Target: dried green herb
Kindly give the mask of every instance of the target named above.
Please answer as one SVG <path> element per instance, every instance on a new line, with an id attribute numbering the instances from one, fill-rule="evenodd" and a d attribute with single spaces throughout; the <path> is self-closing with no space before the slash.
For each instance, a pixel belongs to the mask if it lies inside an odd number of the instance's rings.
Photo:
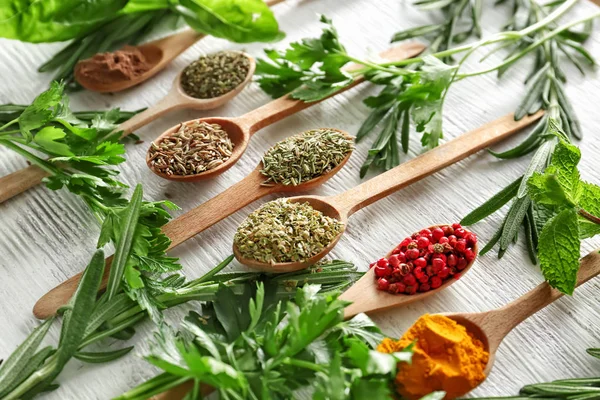
<path id="1" fill-rule="evenodd" d="M 260 172 L 268 178 L 262 185 L 282 184 L 294 186 L 322 175 L 330 171 L 342 162 L 346 155 L 354 149 L 352 138 L 337 130 L 324 128 L 304 132 L 279 142 L 268 150 L 262 158 L 263 168 Z"/>
<path id="2" fill-rule="evenodd" d="M 240 52 L 227 51 L 223 51 L 210 55 L 201 57 L 197 60 L 193 62 L 183 70 L 181 77 L 181 85 L 185 93 L 192 97 L 201 99 L 214 98 L 223 95 L 239 86 L 247 76 L 249 70 L 250 62 L 247 56 Z"/>
<path id="3" fill-rule="evenodd" d="M 150 163 L 155 170 L 168 175 L 191 175 L 201 173 L 214 168 L 222 164 L 232 156 L 233 145 L 226 131 L 220 125 L 194 121 L 187 124 L 182 124 L 177 132 L 164 138 L 158 143 L 152 142 L 150 152 Z"/>
<path id="4" fill-rule="evenodd" d="M 344 224 L 333 218 L 328 217 L 307 203 L 293 203 L 286 199 L 279 199 L 265 204 L 249 215 L 239 227 L 234 237 L 234 242 L 240 252 L 244 257 L 263 262 L 292 262 L 305 260 L 317 254 L 330 244 L 341 231 Z"/>

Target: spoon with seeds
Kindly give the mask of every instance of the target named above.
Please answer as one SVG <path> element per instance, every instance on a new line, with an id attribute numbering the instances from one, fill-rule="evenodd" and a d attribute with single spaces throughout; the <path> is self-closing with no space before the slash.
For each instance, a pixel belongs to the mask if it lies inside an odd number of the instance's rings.
<path id="1" fill-rule="evenodd" d="M 509 332 L 526 319 L 564 295 L 558 290 L 551 288 L 549 284 L 544 282 L 512 302 L 498 309 L 476 313 L 457 313 L 443 314 L 466 328 L 473 335 L 483 343 L 485 349 L 489 354 L 489 360 L 483 373 L 488 376 L 493 366 L 497 350 L 503 340 Z M 580 261 L 580 267 L 577 278 L 576 287 L 581 285 L 600 274 L 600 248 L 583 257 Z"/>
<path id="2" fill-rule="evenodd" d="M 155 75 L 162 70 L 178 56 L 198 41 L 207 36 L 190 29 L 150 42 L 135 46 L 141 53 L 152 67 L 148 70 L 132 79 L 123 80 L 109 83 L 95 81 L 78 74 L 75 75 L 77 82 L 87 89 L 93 91 L 102 93 L 111 92 L 113 93 L 125 90 L 134 86 L 141 84 Z M 266 0 L 265 4 L 270 7 L 285 1 L 283 0 Z"/>
<path id="3" fill-rule="evenodd" d="M 278 176 L 265 171 L 265 165 L 262 161 L 249 175 L 220 194 L 169 222 L 162 228 L 162 232 L 171 240 L 169 250 L 175 247 L 229 216 L 254 201 L 271 194 L 278 193 L 303 192 L 311 190 L 323 184 L 341 170 L 352 154 L 352 145 L 346 147 L 344 156 L 330 163 L 331 159 L 327 159 L 327 166 L 323 167 L 322 173 L 316 174 L 307 180 L 299 182 L 295 185 L 285 182 L 272 182 L 272 178 Z M 32 311 L 37 318 L 45 319 L 55 314 L 58 309 L 67 303 L 77 288 L 81 277 L 81 273 L 70 278 L 53 289 L 37 301 Z M 321 140 L 322 147 L 327 145 L 328 136 L 344 137 L 351 143 L 352 139 L 348 134 L 340 130 L 327 128 L 321 130 L 323 134 Z M 106 287 L 112 257 L 108 257 L 101 286 L 101 290 Z M 269 163 L 268 154 L 280 144 L 288 142 L 296 137 L 291 137 L 280 142 L 269 150 L 265 155 L 268 169 Z M 295 136 L 299 137 L 315 131 L 309 131 Z"/>
<path id="4" fill-rule="evenodd" d="M 288 94 L 238 118 L 204 118 L 187 122 L 197 121 L 220 125 L 228 134 L 234 146 L 231 157 L 228 162 L 218 167 L 196 175 L 186 175 L 185 181 L 192 181 L 211 178 L 223 172 L 234 164 L 239 158 L 243 152 L 251 135 L 260 129 L 278 121 L 290 115 L 305 109 L 319 102 L 306 103 L 302 101 L 292 99 Z M 30 166 L 0 178 L 0 203 L 9 199 L 41 183 L 47 173 L 37 166 Z M 394 62 L 419 55 L 426 47 L 418 43 L 406 43 L 384 51 L 379 56 Z M 356 77 L 352 84 L 333 93 L 329 98 L 348 90 L 364 81 L 364 77 Z M 135 121 L 128 120 L 126 125 L 121 125 L 119 129 L 125 130 L 127 134 L 139 127 Z M 180 129 L 181 123 L 164 132 L 161 137 L 175 133 Z M 157 144 L 162 139 L 158 137 Z"/>
<path id="5" fill-rule="evenodd" d="M 255 70 L 255 59 L 245 53 L 234 51 L 222 52 L 200 58 L 220 57 L 218 58 L 233 59 L 241 56 L 248 62 L 245 62 L 246 72 L 245 78 L 233 89 L 219 96 L 212 98 L 196 98 L 188 95 L 182 85 L 182 77 L 187 68 L 182 70 L 176 77 L 169 92 L 155 104 L 144 111 L 135 115 L 118 126 L 117 130 L 123 131 L 121 138 L 125 137 L 166 114 L 172 111 L 181 109 L 210 110 L 217 108 L 232 100 L 246 87 L 251 80 Z M 41 183 L 43 178 L 49 173 L 34 165 L 25 168 L 0 178 L 0 203 L 5 201 Z"/>
<path id="6" fill-rule="evenodd" d="M 355 187 L 338 195 L 325 197 L 317 196 L 302 196 L 289 198 L 287 202 L 307 204 L 326 218 L 334 220 L 341 224 L 339 231 L 324 247 L 315 246 L 313 249 L 323 248 L 317 252 L 307 252 L 308 258 L 297 261 L 269 262 L 250 257 L 253 252 L 253 246 L 234 242 L 233 251 L 236 258 L 239 262 L 255 269 L 272 272 L 288 272 L 303 269 L 317 262 L 330 252 L 342 236 L 349 216 L 361 209 L 394 192 L 411 184 L 509 136 L 539 119 L 543 113 L 539 112 L 515 122 L 514 115 L 509 114 L 470 132 L 462 135 Z M 267 245 L 271 248 L 279 248 L 272 243 Z M 285 257 L 289 257 L 287 252 L 280 251 Z M 246 220 L 240 227 L 246 226 Z M 242 233 L 238 238 L 245 238 Z"/>
<path id="7" fill-rule="evenodd" d="M 217 127 L 227 133 L 232 144 L 231 154 L 214 168 L 197 173 L 176 174 L 176 168 L 171 169 L 172 173 L 166 173 L 164 168 L 158 168 L 153 164 L 155 152 L 152 145 L 148 150 L 146 160 L 148 168 L 154 173 L 162 178 L 182 182 L 194 182 L 213 178 L 223 173 L 233 166 L 240 158 L 247 148 L 251 136 L 261 129 L 322 101 L 309 102 L 293 99 L 290 95 L 286 95 L 239 117 L 231 118 L 220 118 L 214 117 L 197 119 L 184 122 L 169 129 L 160 135 L 155 141 L 155 145 L 160 146 L 162 142 L 167 140 L 172 136 L 178 134 L 183 126 L 206 124 Z M 380 57 L 390 60 L 400 60 L 413 57 L 421 53 L 425 47 L 418 43 L 406 43 L 381 53 Z M 364 77 L 357 77 L 351 84 L 335 92 L 327 98 L 331 97 L 349 89 L 364 81 Z M 173 158 L 169 161 L 174 164 L 180 161 Z M 349 70 L 361 67 L 354 65 L 348 68 Z"/>

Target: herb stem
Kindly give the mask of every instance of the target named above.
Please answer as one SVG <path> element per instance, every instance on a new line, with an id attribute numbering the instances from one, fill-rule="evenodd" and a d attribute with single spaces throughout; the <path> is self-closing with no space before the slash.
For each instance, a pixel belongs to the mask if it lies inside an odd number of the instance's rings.
<path id="1" fill-rule="evenodd" d="M 16 118 L 11 121 L 10 121 L 4 125 L 0 127 L 0 131 L 1 131 L 17 122 L 18 122 L 18 118 Z M 20 130 L 17 130 L 17 132 L 20 132 Z"/>
<path id="2" fill-rule="evenodd" d="M 541 38 L 534 42 L 518 53 L 508 58 L 501 63 L 493 67 L 465 74 L 461 74 L 458 78 L 461 79 L 474 76 L 483 75 L 500 69 L 515 62 L 536 48 L 565 31 L 575 26 L 600 17 L 600 13 L 597 13 L 590 16 L 566 24 L 556 28 Z"/>
<path id="3" fill-rule="evenodd" d="M 308 369 L 317 372 L 321 372 L 326 373 L 328 369 L 324 367 L 307 361 L 295 359 L 294 358 L 286 357 L 282 362 L 282 364 Z"/>
<path id="4" fill-rule="evenodd" d="M 28 151 L 8 140 L 0 139 L 0 144 L 12 150 L 21 155 L 27 159 L 31 162 L 50 174 L 55 175 L 60 172 L 57 168 L 51 165 L 46 161 L 36 156 Z"/>
<path id="5" fill-rule="evenodd" d="M 595 216 L 592 214 L 588 212 L 583 209 L 579 209 L 578 212 L 579 215 L 584 218 L 596 224 L 600 225 L 600 218 Z"/>

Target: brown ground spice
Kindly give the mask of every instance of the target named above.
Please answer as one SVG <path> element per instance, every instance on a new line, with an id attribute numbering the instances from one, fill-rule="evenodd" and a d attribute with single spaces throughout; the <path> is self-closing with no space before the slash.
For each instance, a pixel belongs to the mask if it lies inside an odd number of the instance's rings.
<path id="1" fill-rule="evenodd" d="M 138 48 L 130 46 L 126 46 L 121 49 L 113 52 L 99 53 L 90 58 L 81 61 L 76 65 L 75 70 L 76 74 L 87 79 L 102 83 L 110 83 L 131 80 L 149 70 L 152 66 Z"/>

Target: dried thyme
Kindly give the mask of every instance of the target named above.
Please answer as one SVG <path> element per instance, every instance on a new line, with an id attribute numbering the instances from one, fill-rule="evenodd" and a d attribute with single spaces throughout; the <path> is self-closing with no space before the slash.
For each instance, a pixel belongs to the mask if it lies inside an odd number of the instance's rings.
<path id="1" fill-rule="evenodd" d="M 194 121 L 187 124 L 181 124 L 179 130 L 156 143 L 152 142 L 150 150 L 150 165 L 157 171 L 169 175 L 191 175 L 201 173 L 221 165 L 231 157 L 233 145 L 226 131 L 220 125 Z"/>
<path id="2" fill-rule="evenodd" d="M 234 237 L 234 242 L 243 257 L 267 263 L 275 263 L 303 261 L 317 254 L 330 244 L 341 231 L 343 224 L 335 219 L 327 216 L 315 209 L 307 203 L 293 203 L 285 199 L 279 199 L 265 204 L 251 214 L 247 218 L 239 227 Z"/>
<path id="3" fill-rule="evenodd" d="M 231 51 L 223 51 L 210 55 L 201 57 L 197 60 L 193 62 L 184 69 L 181 76 L 181 85 L 185 93 L 192 97 L 202 99 L 213 98 L 218 97 L 236 88 L 244 81 L 248 74 L 250 63 L 249 58 L 242 53 Z"/>
<path id="4" fill-rule="evenodd" d="M 332 129 L 317 129 L 304 132 L 281 141 L 267 151 L 262 159 L 263 168 L 260 172 L 268 178 L 262 185 L 271 185 L 275 183 L 294 186 L 322 175 L 330 171 L 342 162 L 346 155 L 354 149 L 353 140 L 342 132 Z"/>

